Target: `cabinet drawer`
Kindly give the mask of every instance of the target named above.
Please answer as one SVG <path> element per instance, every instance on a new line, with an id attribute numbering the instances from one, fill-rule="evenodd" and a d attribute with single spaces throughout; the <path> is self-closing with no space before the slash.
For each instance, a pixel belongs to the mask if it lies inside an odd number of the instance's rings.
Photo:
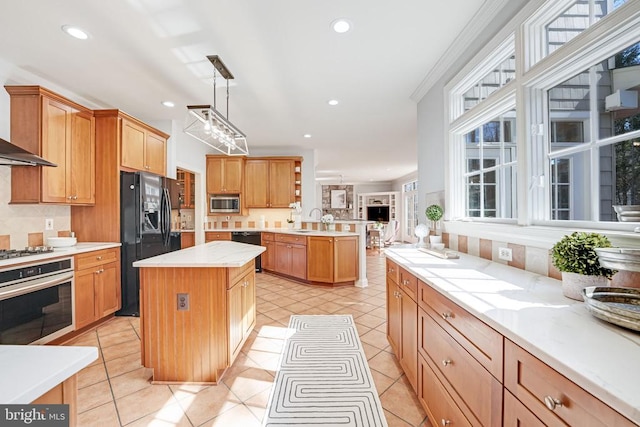
<path id="1" fill-rule="evenodd" d="M 118 248 L 111 248 L 109 249 L 99 250 L 76 255 L 75 260 L 75 269 L 76 271 L 97 266 L 99 265 L 116 261 L 118 257 L 120 249 Z"/>
<path id="2" fill-rule="evenodd" d="M 398 285 L 399 281 L 399 266 L 394 262 L 387 258 L 386 263 L 387 279 L 391 280 Z"/>
<path id="3" fill-rule="evenodd" d="M 262 241 L 274 241 L 274 233 L 264 232 L 263 233 L 262 231 L 261 236 Z"/>
<path id="4" fill-rule="evenodd" d="M 460 427 L 471 427 L 472 423 L 467 419 L 451 398 L 433 371 L 422 356 L 418 354 L 418 398 L 424 408 L 433 427 L 450 425 Z"/>
<path id="5" fill-rule="evenodd" d="M 504 421 L 503 423 L 504 427 L 545 427 L 545 424 L 543 423 L 507 390 L 504 390 Z"/>
<path id="6" fill-rule="evenodd" d="M 534 413 L 545 425 L 557 425 L 562 422 L 572 426 L 609 427 L 632 426 L 636 425 L 571 381 L 509 340 L 505 340 L 505 386 L 514 396 Z"/>
<path id="7" fill-rule="evenodd" d="M 231 232 L 215 232 L 211 231 L 209 232 L 205 232 L 205 242 L 208 242 L 222 240 L 231 240 Z"/>
<path id="8" fill-rule="evenodd" d="M 422 281 L 418 281 L 418 305 L 433 316 L 439 325 L 444 329 L 457 341 L 497 379 L 502 383 L 503 345 L 503 336 L 480 320 L 438 292 Z"/>
<path id="9" fill-rule="evenodd" d="M 448 335 L 429 314 L 420 308 L 418 312 L 419 326 L 418 332 L 419 342 L 419 350 L 436 372 L 447 390 L 459 407 L 464 409 L 465 413 L 471 413 L 483 426 L 500 426 L 502 410 L 502 385 L 475 359 L 459 344 Z"/>
<path id="10" fill-rule="evenodd" d="M 416 302 L 417 296 L 417 287 L 418 279 L 412 274 L 403 268 L 399 266 L 399 282 L 397 282 L 404 291 Z"/>
<path id="11" fill-rule="evenodd" d="M 275 236 L 275 241 L 280 242 L 293 243 L 301 245 L 307 245 L 307 240 L 306 236 L 302 236 L 290 234 L 284 234 L 276 233 Z"/>

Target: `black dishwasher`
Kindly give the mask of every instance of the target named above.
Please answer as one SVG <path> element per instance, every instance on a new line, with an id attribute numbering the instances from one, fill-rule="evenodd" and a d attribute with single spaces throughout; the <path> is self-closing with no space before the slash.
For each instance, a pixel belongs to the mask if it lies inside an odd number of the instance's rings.
<path id="1" fill-rule="evenodd" d="M 257 231 L 238 231 L 231 233 L 231 240 L 237 242 L 256 245 L 261 245 L 261 232 Z M 261 263 L 261 255 L 255 258 L 255 272 L 262 272 Z"/>

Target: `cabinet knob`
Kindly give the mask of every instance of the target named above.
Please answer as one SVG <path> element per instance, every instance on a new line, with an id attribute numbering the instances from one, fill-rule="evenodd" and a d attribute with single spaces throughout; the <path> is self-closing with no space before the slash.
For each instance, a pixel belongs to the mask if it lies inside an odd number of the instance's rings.
<path id="1" fill-rule="evenodd" d="M 558 407 L 562 407 L 563 405 L 561 401 L 550 396 L 545 396 L 544 398 L 544 402 L 546 406 L 549 410 L 553 411 Z"/>
<path id="2" fill-rule="evenodd" d="M 408 285 L 410 283 L 409 280 L 403 279 L 402 283 L 405 285 Z"/>
<path id="3" fill-rule="evenodd" d="M 441 317 L 445 320 L 452 318 L 453 318 L 453 315 L 454 314 L 445 312 L 441 314 Z"/>
<path id="4" fill-rule="evenodd" d="M 101 269 L 96 271 L 95 273 L 98 274 L 100 274 L 104 272 L 104 270 L 102 267 Z"/>
<path id="5" fill-rule="evenodd" d="M 72 199 L 72 196 L 68 196 L 67 199 L 70 200 Z"/>
<path id="6" fill-rule="evenodd" d="M 453 364 L 453 362 L 449 359 L 447 359 L 442 361 L 443 366 L 447 367 L 448 366 Z"/>
<path id="7" fill-rule="evenodd" d="M 97 261 L 98 260 L 102 260 L 102 256 L 96 256 Z"/>
<path id="8" fill-rule="evenodd" d="M 76 195 L 75 194 L 72 198 L 73 200 L 77 200 L 78 196 Z"/>
<path id="9" fill-rule="evenodd" d="M 445 427 L 451 424 L 451 421 L 449 420 L 442 419 L 441 421 L 441 425 L 444 427 Z"/>

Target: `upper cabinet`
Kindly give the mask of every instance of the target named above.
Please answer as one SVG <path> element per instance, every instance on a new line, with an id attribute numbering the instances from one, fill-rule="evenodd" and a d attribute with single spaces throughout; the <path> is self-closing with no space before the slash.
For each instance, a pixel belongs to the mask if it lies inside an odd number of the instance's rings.
<path id="1" fill-rule="evenodd" d="M 91 205 L 95 203 L 95 156 L 94 117 L 92 111 L 40 86 L 4 86 L 11 98 L 11 142 L 56 164 L 58 167 L 26 166 L 12 166 L 11 203 L 43 203 L 81 205 Z"/>
<path id="2" fill-rule="evenodd" d="M 207 184 L 206 186 L 208 194 L 239 194 L 243 193 L 243 184 L 245 157 L 211 156 L 207 156 L 206 167 Z"/>
<path id="3" fill-rule="evenodd" d="M 179 187 L 176 192 L 179 199 L 179 204 L 180 208 L 195 208 L 195 174 L 179 169 L 177 171 L 177 183 Z M 178 203 L 172 203 L 172 207 L 178 205 Z M 173 193 L 170 193 L 173 198 Z"/>
<path id="4" fill-rule="evenodd" d="M 131 118 L 122 118 L 121 127 L 121 166 L 125 168 L 149 172 L 163 176 L 166 174 L 166 143 L 168 136 L 137 121 Z"/>
<path id="5" fill-rule="evenodd" d="M 245 203 L 246 208 L 288 208 L 290 204 L 300 199 L 300 184 L 295 184 L 300 181 L 300 158 L 248 158 L 246 162 L 245 171 L 246 180 Z"/>

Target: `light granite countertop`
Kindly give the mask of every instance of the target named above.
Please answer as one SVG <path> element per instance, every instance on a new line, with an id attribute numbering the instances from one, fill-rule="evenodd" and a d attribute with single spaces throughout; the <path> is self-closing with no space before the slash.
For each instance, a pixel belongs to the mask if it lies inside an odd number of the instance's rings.
<path id="1" fill-rule="evenodd" d="M 28 404 L 93 362 L 99 356 L 97 347 L 24 345 L 0 345 L 0 366 L 2 366 L 2 381 L 0 381 L 0 404 Z"/>
<path id="2" fill-rule="evenodd" d="M 386 256 L 432 286 L 436 290 L 472 313 L 506 337 L 522 347 L 625 416 L 640 424 L 640 334 L 596 319 L 587 310 L 584 303 L 566 298 L 562 294 L 560 281 L 547 277 L 461 253 L 459 259 L 441 259 L 425 253 L 410 245 L 386 249 Z"/>
<path id="3" fill-rule="evenodd" d="M 49 252 L 35 255 L 31 255 L 3 260 L 0 260 L 0 268 L 8 267 L 19 264 L 37 262 L 57 258 L 73 256 L 82 253 L 122 246 L 121 244 L 116 242 L 85 242 L 83 243 L 78 243 L 74 246 L 61 248 L 55 248 L 53 252 Z"/>
<path id="4" fill-rule="evenodd" d="M 327 231 L 307 229 L 272 228 L 256 229 L 258 228 L 223 228 L 221 229 L 205 229 L 204 232 L 265 232 L 300 235 L 325 236 L 333 236 L 337 237 L 342 236 L 358 236 L 359 233 L 351 231 L 348 232 L 344 231 Z M 177 232 L 194 232 L 193 228 L 186 230 L 174 230 Z"/>
<path id="5" fill-rule="evenodd" d="M 194 267 L 198 268 L 217 267 L 240 267 L 256 257 L 266 250 L 264 246 L 252 245 L 229 241 L 216 241 L 180 250 L 137 261 L 132 264 L 135 267 L 158 267 L 162 268 L 175 267 Z"/>

